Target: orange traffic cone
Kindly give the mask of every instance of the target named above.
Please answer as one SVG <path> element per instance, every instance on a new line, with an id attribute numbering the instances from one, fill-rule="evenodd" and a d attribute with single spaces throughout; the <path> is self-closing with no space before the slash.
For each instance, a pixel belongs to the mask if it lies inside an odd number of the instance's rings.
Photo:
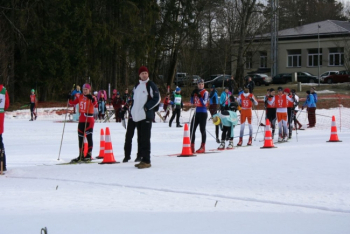
<path id="1" fill-rule="evenodd" d="M 84 153 L 83 151 L 84 155 L 84 157 L 86 157 L 88 152 L 88 142 L 86 136 L 86 134 L 84 134 L 84 144 L 83 149 Z"/>
<path id="2" fill-rule="evenodd" d="M 267 148 L 278 148 L 274 146 L 272 136 L 270 123 L 269 119 L 266 119 L 265 133 L 264 146 L 259 148 L 262 148 L 260 149 Z"/>
<path id="3" fill-rule="evenodd" d="M 187 122 L 184 127 L 183 145 L 183 147 L 181 155 L 178 155 L 178 157 L 184 157 L 197 156 L 195 155 L 194 155 L 191 149 L 190 134 Z"/>
<path id="4" fill-rule="evenodd" d="M 104 132 L 103 128 L 101 128 L 100 135 L 100 147 L 99 156 L 95 158 L 100 159 L 104 158 L 105 152 L 105 139 Z"/>
<path id="5" fill-rule="evenodd" d="M 120 163 L 116 161 L 113 155 L 112 143 L 111 140 L 110 131 L 108 127 L 106 128 L 105 143 L 105 150 L 104 152 L 105 154 L 102 162 L 98 164 L 107 164 Z"/>
<path id="6" fill-rule="evenodd" d="M 330 139 L 330 140 L 326 142 L 343 142 L 339 140 L 337 133 L 337 129 L 335 120 L 335 116 L 332 116 L 331 132 Z"/>

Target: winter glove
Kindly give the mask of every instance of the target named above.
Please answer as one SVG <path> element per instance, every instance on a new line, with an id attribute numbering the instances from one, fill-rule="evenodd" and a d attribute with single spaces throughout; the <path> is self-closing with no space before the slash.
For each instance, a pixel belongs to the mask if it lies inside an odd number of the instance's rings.
<path id="1" fill-rule="evenodd" d="M 67 97 L 70 101 L 71 100 L 73 99 L 73 96 L 70 94 L 68 94 Z"/>
<path id="2" fill-rule="evenodd" d="M 199 89 L 194 89 L 191 94 L 191 97 L 194 97 L 194 94 L 197 94 L 198 90 Z"/>
<path id="3" fill-rule="evenodd" d="M 89 99 L 93 102 L 93 100 L 94 100 L 92 95 L 90 94 L 84 96 Z"/>
<path id="4" fill-rule="evenodd" d="M 199 98 L 201 98 L 201 94 L 199 89 L 197 89 L 197 93 L 196 93 Z"/>

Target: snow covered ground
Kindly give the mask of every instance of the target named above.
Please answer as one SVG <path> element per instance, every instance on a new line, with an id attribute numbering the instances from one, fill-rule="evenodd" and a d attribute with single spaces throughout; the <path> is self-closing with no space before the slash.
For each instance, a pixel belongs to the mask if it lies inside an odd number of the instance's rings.
<path id="1" fill-rule="evenodd" d="M 152 168 L 140 170 L 135 168 L 133 162 L 108 165 L 100 165 L 96 163 L 79 165 L 56 165 L 61 162 L 67 162 L 78 155 L 77 138 L 77 123 L 66 123 L 60 162 L 57 161 L 63 126 L 58 120 L 63 120 L 64 116 L 50 114 L 54 108 L 49 109 L 39 109 L 39 119 L 30 123 L 28 110 L 8 112 L 5 121 L 5 132 L 3 136 L 6 149 L 8 171 L 0 179 L 0 233 L 39 233 L 41 228 L 47 227 L 49 234 L 76 233 L 92 234 L 99 233 L 221 233 L 242 233 L 263 234 L 267 233 L 300 234 L 306 233 L 331 234 L 350 234 L 350 160 L 349 153 L 350 129 L 348 117 L 343 115 L 350 110 L 344 108 L 341 116 L 339 109 L 327 110 L 318 110 L 317 128 L 298 131 L 298 141 L 294 132 L 293 138 L 288 143 L 278 144 L 276 149 L 260 149 L 263 144 L 263 133 L 258 133 L 252 147 L 243 147 L 228 151 L 200 155 L 196 157 L 180 158 L 167 155 L 181 153 L 183 128 L 169 128 L 167 123 L 157 123 L 152 126 Z M 125 131 L 119 123 L 95 123 L 94 144 L 93 156 L 99 153 L 99 130 L 108 126 L 111 130 L 114 154 L 117 161 L 122 161 Z M 335 115 L 338 121 L 342 115 L 342 127 L 340 132 L 340 121 L 337 122 L 340 143 L 326 143 L 330 136 L 331 115 Z M 215 149 L 218 145 L 211 135 L 207 134 L 207 149 Z M 258 111 L 254 118 L 254 133 L 263 111 Z M 189 120 L 189 112 L 182 112 L 182 122 Z M 302 112 L 298 118 L 306 126 L 306 115 Z M 207 128 L 214 135 L 214 125 L 209 120 Z M 133 160 L 137 151 L 135 136 L 132 156 Z M 196 149 L 200 143 L 200 133 L 197 129 Z M 239 135 L 239 126 L 235 130 L 235 136 Z M 235 145 L 239 141 L 235 137 Z M 244 145 L 248 140 L 246 135 Z"/>

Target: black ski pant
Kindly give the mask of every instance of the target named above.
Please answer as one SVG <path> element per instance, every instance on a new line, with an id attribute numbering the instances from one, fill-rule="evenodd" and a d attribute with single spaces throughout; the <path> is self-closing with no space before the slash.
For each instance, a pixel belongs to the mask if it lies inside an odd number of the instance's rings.
<path id="1" fill-rule="evenodd" d="M 170 120 L 170 124 L 171 124 L 175 117 L 176 115 L 176 122 L 177 126 L 180 125 L 180 120 L 179 122 L 180 117 L 181 109 L 175 108 L 173 111 L 173 112 L 172 116 Z"/>
<path id="2" fill-rule="evenodd" d="M 208 116 L 207 112 L 196 112 L 194 117 L 192 119 L 190 129 L 191 139 L 191 143 L 194 144 L 195 142 L 195 134 L 198 124 L 200 127 L 200 129 L 202 137 L 202 142 L 200 143 L 205 144 L 206 142 L 206 132 L 207 114 Z"/>
<path id="3" fill-rule="evenodd" d="M 141 162 L 147 163 L 151 163 L 150 157 L 151 149 L 151 138 L 152 120 L 150 119 L 145 119 L 136 123 L 138 139 L 138 156 L 142 158 Z"/>
<path id="4" fill-rule="evenodd" d="M 223 126 L 222 131 L 221 141 L 225 141 L 226 139 L 231 140 L 233 140 L 233 137 L 231 137 L 231 127 L 225 126 Z"/>
<path id="5" fill-rule="evenodd" d="M 6 168 L 6 157 L 3 141 L 2 134 L 0 134 L 0 154 L 3 154 L 1 155 L 0 155 L 0 159 L 3 163 L 3 168 Z"/>
<path id="6" fill-rule="evenodd" d="M 35 103 L 30 103 L 31 118 L 32 120 L 33 118 L 33 114 L 36 118 L 35 107 Z"/>
<path id="7" fill-rule="evenodd" d="M 272 136 L 274 136 L 275 128 L 276 119 L 277 117 L 276 112 L 276 108 L 267 108 L 266 111 L 266 118 L 269 119 L 272 131 Z"/>
<path id="8" fill-rule="evenodd" d="M 124 154 L 125 158 L 126 158 L 130 159 L 132 148 L 132 141 L 135 131 L 136 127 L 136 123 L 131 119 L 129 119 L 127 124 L 127 128 L 125 136 L 124 150 Z"/>
<path id="9" fill-rule="evenodd" d="M 86 156 L 82 154 L 84 153 L 84 131 L 88 142 L 88 153 L 91 153 L 93 148 L 93 134 L 94 120 L 91 116 L 86 122 L 79 122 L 78 125 L 78 130 L 79 148 L 79 155 Z M 86 125 L 86 130 L 85 128 Z"/>

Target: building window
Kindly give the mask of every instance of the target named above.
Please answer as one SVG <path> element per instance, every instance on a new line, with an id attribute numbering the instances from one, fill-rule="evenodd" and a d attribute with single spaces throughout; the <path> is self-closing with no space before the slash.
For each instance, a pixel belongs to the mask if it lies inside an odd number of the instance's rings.
<path id="1" fill-rule="evenodd" d="M 322 66 L 322 48 L 320 48 L 320 54 L 318 54 L 318 48 L 314 49 L 308 49 L 308 66 L 311 67 Z M 318 61 L 319 60 L 321 61 Z"/>
<path id="2" fill-rule="evenodd" d="M 343 66 L 344 64 L 344 48 L 342 47 L 340 48 L 329 48 L 329 66 Z"/>
<path id="3" fill-rule="evenodd" d="M 267 68 L 267 52 L 260 52 L 260 68 Z"/>
<path id="4" fill-rule="evenodd" d="M 251 69 L 252 67 L 252 52 L 247 52 L 246 55 L 246 59 L 245 63 L 246 65 L 246 69 Z"/>
<path id="5" fill-rule="evenodd" d="M 301 50 L 289 50 L 287 51 L 288 55 L 287 67 L 301 67 Z"/>

